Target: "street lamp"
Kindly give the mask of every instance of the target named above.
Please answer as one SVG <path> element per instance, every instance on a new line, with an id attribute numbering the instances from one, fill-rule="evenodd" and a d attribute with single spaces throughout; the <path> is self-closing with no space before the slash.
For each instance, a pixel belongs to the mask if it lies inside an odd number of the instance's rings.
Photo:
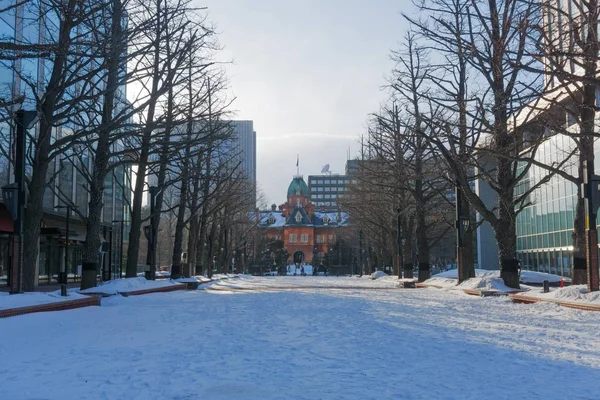
<path id="1" fill-rule="evenodd" d="M 61 284 L 61 295 L 66 296 L 66 286 L 68 281 L 67 274 L 68 274 L 67 269 L 68 261 L 69 239 L 69 234 L 71 209 L 70 205 L 59 205 L 54 207 L 57 209 L 66 209 L 66 224 L 65 243 L 65 247 L 64 264 L 61 268 L 61 270 L 59 273 L 59 284 Z M 62 285 L 65 285 L 64 295 L 63 292 Z"/>
<path id="2" fill-rule="evenodd" d="M 155 273 L 156 257 L 157 217 L 155 214 L 155 209 L 156 197 L 160 189 L 156 186 L 149 186 L 150 200 L 150 222 L 151 236 L 152 240 L 150 242 L 150 259 L 151 263 L 150 268 L 150 280 L 155 280 Z"/>
<path id="3" fill-rule="evenodd" d="M 20 293 L 22 289 L 23 262 L 22 245 L 24 210 L 26 202 L 25 181 L 25 152 L 26 148 L 25 131 L 32 128 L 38 120 L 38 112 L 21 110 L 16 111 L 14 120 L 16 129 L 16 138 L 14 147 L 15 155 L 15 169 L 14 174 L 15 178 L 15 182 L 2 188 L 3 192 L 3 199 L 13 218 L 13 253 L 11 270 L 10 289 L 10 294 Z"/>
<path id="4" fill-rule="evenodd" d="M 119 253 L 120 257 L 119 264 L 119 278 L 123 277 L 122 276 L 123 258 L 124 233 L 124 226 L 125 220 L 114 220 L 111 222 L 116 223 L 120 223 L 120 248 Z"/>
<path id="5" fill-rule="evenodd" d="M 232 271 L 230 272 L 234 273 L 235 271 L 236 252 L 236 250 L 233 250 L 232 253 Z"/>

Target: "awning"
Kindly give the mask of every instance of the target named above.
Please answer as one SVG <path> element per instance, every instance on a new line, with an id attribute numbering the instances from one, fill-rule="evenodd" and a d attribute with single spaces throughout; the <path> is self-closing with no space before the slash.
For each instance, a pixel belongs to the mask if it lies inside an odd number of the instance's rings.
<path id="1" fill-rule="evenodd" d="M 0 203 L 0 233 L 13 233 L 14 226 L 11 214 L 3 203 Z"/>

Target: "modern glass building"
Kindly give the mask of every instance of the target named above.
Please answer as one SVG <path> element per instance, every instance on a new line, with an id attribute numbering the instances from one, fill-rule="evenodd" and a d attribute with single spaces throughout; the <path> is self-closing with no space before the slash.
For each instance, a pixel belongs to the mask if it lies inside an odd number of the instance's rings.
<path id="1" fill-rule="evenodd" d="M 577 189 L 575 184 L 555 174 L 548 183 L 542 185 L 533 192 L 528 203 L 517 216 L 517 246 L 518 256 L 523 269 L 552 273 L 564 276 L 570 276 L 572 265 L 572 237 L 577 197 Z M 563 160 L 565 156 L 574 146 L 573 140 L 564 134 L 557 134 L 546 139 L 537 152 L 537 159 L 547 164 Z M 521 194 L 547 176 L 548 172 L 541 167 L 533 166 L 529 169 L 527 176 L 516 189 L 516 195 Z M 565 167 L 565 172 L 577 177 L 577 167 L 575 163 L 570 163 Z M 596 149 L 597 157 L 600 150 Z"/>
<path id="2" fill-rule="evenodd" d="M 67 247 L 69 252 L 66 268 L 70 280 L 76 280 L 81 273 L 81 248 L 86 232 L 85 223 L 77 214 L 87 215 L 89 198 L 87 179 L 83 171 L 91 171 L 92 161 L 88 150 L 75 151 L 71 149 L 63 152 L 51 161 L 48 172 L 48 183 L 43 202 L 44 215 L 41 225 L 38 284 L 56 283 L 58 273 L 65 262 L 64 254 Z M 33 87 L 42 92 L 52 70 L 52 61 L 38 56 L 13 60 L 0 60 L 0 100 L 3 104 L 0 126 L 0 187 L 14 181 L 13 158 L 14 134 L 10 114 L 20 108 L 27 110 L 35 110 Z M 117 271 L 121 261 L 120 244 L 127 236 L 131 195 L 131 165 L 120 165 L 106 177 L 102 221 L 102 264 L 100 272 Z M 0 14 L 0 40 L 21 44 L 52 43 L 59 27 L 57 14 L 36 2 L 25 2 Z M 0 203 L 0 285 L 6 284 L 8 268 L 12 254 L 9 250 L 12 237 L 12 219 L 5 206 Z M 65 137 L 80 128 L 68 122 L 53 129 L 53 138 Z M 59 208 L 67 203 L 78 211 L 71 213 L 68 247 L 66 241 L 66 208 Z M 128 105 L 124 84 L 118 91 L 117 110 Z M 81 115 L 78 123 L 82 123 L 89 117 Z M 125 221 L 122 235 L 119 221 Z M 14 103 L 12 110 L 4 105 Z M 26 165 L 26 173 L 30 173 L 31 167 Z M 103 78 L 99 77 L 97 82 L 101 84 Z"/>

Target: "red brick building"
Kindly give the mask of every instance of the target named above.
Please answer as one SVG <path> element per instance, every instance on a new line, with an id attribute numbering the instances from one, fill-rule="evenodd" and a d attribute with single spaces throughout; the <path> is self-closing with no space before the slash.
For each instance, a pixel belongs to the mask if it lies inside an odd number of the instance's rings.
<path id="1" fill-rule="evenodd" d="M 288 263 L 306 263 L 313 264 L 315 260 L 317 264 L 322 262 L 341 236 L 341 232 L 348 224 L 348 215 L 342 211 L 332 212 L 326 212 L 318 211 L 310 201 L 310 194 L 309 189 L 302 176 L 295 176 L 289 186 L 287 194 L 287 202 L 277 207 L 274 203 L 269 211 L 260 211 L 257 216 L 259 231 L 263 235 L 272 240 L 282 240 L 289 255 Z"/>

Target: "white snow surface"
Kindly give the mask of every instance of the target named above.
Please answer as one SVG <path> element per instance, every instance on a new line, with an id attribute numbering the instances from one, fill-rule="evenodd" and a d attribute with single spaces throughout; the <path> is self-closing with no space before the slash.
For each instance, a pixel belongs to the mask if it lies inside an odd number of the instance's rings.
<path id="1" fill-rule="evenodd" d="M 587 292 L 587 285 L 575 285 L 561 288 L 550 288 L 550 293 L 544 293 L 540 288 L 524 294 L 529 297 L 536 297 L 544 299 L 550 299 L 573 302 L 585 304 L 591 304 L 600 305 L 600 292 Z"/>
<path id="2" fill-rule="evenodd" d="M 500 270 L 489 270 L 475 269 L 476 277 L 463 282 L 459 287 L 474 289 L 479 289 L 505 291 L 513 290 L 505 286 L 500 278 Z M 528 271 L 522 270 L 519 281 L 523 284 L 542 284 L 545 279 L 555 284 L 560 282 L 561 276 L 547 273 L 532 271 Z M 454 287 L 458 278 L 458 271 L 453 269 L 434 275 L 423 283 L 435 286 L 446 288 Z M 565 282 L 570 282 L 570 278 L 563 278 Z"/>
<path id="3" fill-rule="evenodd" d="M 88 296 L 82 295 L 72 291 L 68 291 L 68 295 L 64 297 L 60 295 L 60 291 L 55 291 L 53 292 L 29 292 L 11 295 L 5 292 L 0 292 L 0 309 L 7 309 L 25 307 L 72 300 L 83 298 L 88 298 Z"/>
<path id="4" fill-rule="evenodd" d="M 389 275 L 382 271 L 377 271 L 371 274 L 371 279 L 377 279 L 385 277 L 388 277 Z"/>
<path id="5" fill-rule="evenodd" d="M 244 277 L 213 282 L 231 291 L 180 291 L 141 296 L 104 298 L 102 306 L 0 319 L 0 325 L 4 346 L 0 346 L 2 399 L 126 399 L 130 400 L 255 399 L 594 399 L 600 398 L 600 338 L 600 323 L 596 313 L 564 308 L 552 303 L 512 304 L 508 298 L 481 298 L 454 291 L 431 289 L 372 290 L 387 283 L 379 279 L 320 277 Z M 335 289 L 351 283 L 363 289 Z M 235 290 L 239 285 L 255 290 Z M 283 291 L 293 283 L 296 289 Z M 317 289 L 302 288 L 309 284 Z"/>
<path id="6" fill-rule="evenodd" d="M 110 295 L 115 295 L 122 292 L 128 292 L 140 290 L 156 288 L 180 284 L 179 283 L 171 280 L 160 280 L 152 281 L 141 277 L 118 279 L 104 282 L 97 286 L 80 291 L 80 293 L 96 293 Z"/>

